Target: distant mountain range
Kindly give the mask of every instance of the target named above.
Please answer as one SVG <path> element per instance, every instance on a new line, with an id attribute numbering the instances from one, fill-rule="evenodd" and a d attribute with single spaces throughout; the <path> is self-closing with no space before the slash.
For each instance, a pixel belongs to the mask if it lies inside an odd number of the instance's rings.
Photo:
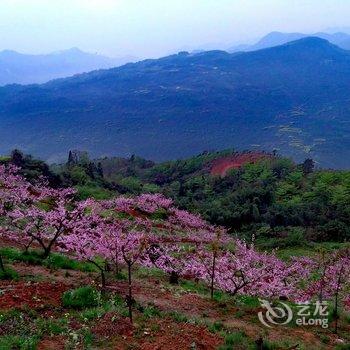
<path id="1" fill-rule="evenodd" d="M 96 71 L 39 85 L 25 86 L 8 86 L 0 88 L 0 153 L 4 154 L 16 147 L 52 162 L 65 159 L 69 149 L 87 150 L 93 157 L 108 155 L 128 156 L 136 154 L 156 161 L 186 157 L 203 151 L 233 147 L 239 150 L 248 149 L 270 151 L 277 148 L 281 154 L 292 156 L 301 161 L 308 157 L 314 158 L 322 167 L 350 168 L 350 53 L 318 37 L 308 37 L 279 46 L 252 52 L 230 54 L 223 51 L 212 51 L 195 54 L 182 53 L 154 60 L 147 60 L 112 69 Z"/>
<path id="2" fill-rule="evenodd" d="M 110 68 L 120 66 L 126 63 L 136 61 L 135 57 L 128 56 L 117 58 L 111 58 L 95 54 L 86 53 L 76 48 L 71 49 L 44 55 L 34 55 L 22 54 L 14 51 L 6 50 L 0 52 L 0 85 L 13 84 L 13 83 L 22 84 L 43 83 L 53 79 L 66 77 L 81 73 L 88 72 L 93 70 Z"/>
<path id="3" fill-rule="evenodd" d="M 296 33 L 271 32 L 265 36 L 256 43 L 252 45 L 245 45 L 243 44 L 234 46 L 229 48 L 227 52 L 250 51 L 254 51 L 258 50 L 272 47 L 282 45 L 286 43 L 308 37 L 310 37 L 310 34 Z M 350 35 L 346 33 L 339 32 L 333 33 L 329 33 L 317 32 L 319 33 L 312 34 L 312 36 L 324 39 L 331 43 L 336 45 L 343 49 L 350 50 Z"/>

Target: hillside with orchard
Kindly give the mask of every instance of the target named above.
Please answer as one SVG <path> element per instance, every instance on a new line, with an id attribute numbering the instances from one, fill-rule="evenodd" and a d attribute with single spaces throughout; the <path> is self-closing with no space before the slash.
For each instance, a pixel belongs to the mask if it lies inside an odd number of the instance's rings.
<path id="1" fill-rule="evenodd" d="M 315 169 L 311 158 L 299 165 L 275 154 L 238 154 L 232 151 L 206 153 L 190 159 L 156 164 L 134 156 L 129 159 L 109 158 L 90 160 L 86 153 L 70 152 L 67 164 L 49 166 L 16 150 L 11 155 L 0 160 L 0 349 L 348 349 L 350 340 L 350 255 L 349 236 L 350 191 L 349 172 Z M 297 318 L 301 307 L 308 311 L 301 324 Z M 322 315 L 320 325 L 314 320 L 314 315 Z"/>

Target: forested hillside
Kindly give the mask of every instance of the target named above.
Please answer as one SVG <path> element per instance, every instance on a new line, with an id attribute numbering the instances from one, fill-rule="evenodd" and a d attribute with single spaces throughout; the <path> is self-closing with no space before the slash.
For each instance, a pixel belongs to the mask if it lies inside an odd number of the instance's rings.
<path id="1" fill-rule="evenodd" d="M 12 153 L 12 161 L 18 166 L 22 166 L 25 176 L 34 177 L 44 173 L 54 186 L 77 187 L 80 198 L 94 197 L 100 199 L 111 198 L 117 194 L 136 195 L 143 193 L 161 193 L 175 200 L 176 204 L 184 209 L 199 213 L 213 224 L 222 225 L 228 228 L 230 233 L 250 240 L 253 236 L 262 247 L 270 248 L 306 245 L 311 242 L 344 242 L 350 240 L 350 172 L 315 169 L 313 161 L 309 159 L 298 165 L 289 159 L 269 154 L 261 154 L 253 161 L 254 153 L 238 153 L 230 150 L 220 152 L 206 153 L 184 160 L 166 162 L 157 164 L 135 156 L 128 158 L 106 158 L 91 160 L 85 152 L 71 152 L 66 164 L 52 166 L 51 170 L 43 163 L 22 156 L 17 152 Z M 238 166 L 234 160 L 231 168 L 224 175 L 213 175 L 212 170 L 218 162 L 234 159 L 247 159 Z"/>

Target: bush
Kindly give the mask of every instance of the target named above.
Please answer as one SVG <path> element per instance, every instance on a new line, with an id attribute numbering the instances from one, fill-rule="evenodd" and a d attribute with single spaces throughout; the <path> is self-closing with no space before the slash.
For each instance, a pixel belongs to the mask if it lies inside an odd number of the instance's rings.
<path id="1" fill-rule="evenodd" d="M 62 297 L 62 302 L 64 307 L 79 309 L 98 306 L 100 301 L 100 294 L 97 290 L 90 286 L 81 287 L 76 289 L 65 292 Z"/>

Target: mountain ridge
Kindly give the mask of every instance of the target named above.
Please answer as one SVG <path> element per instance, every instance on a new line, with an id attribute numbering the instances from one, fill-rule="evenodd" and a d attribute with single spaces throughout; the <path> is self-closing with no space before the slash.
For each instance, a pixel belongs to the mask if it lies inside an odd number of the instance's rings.
<path id="1" fill-rule="evenodd" d="M 131 61 L 138 60 L 134 57 L 128 56 L 116 58 L 112 58 L 96 54 L 87 53 L 77 48 L 72 48 L 47 54 L 26 54 L 17 52 L 13 50 L 4 50 L 0 52 L 0 85 L 17 84 L 27 84 L 44 83 L 53 79 L 65 77 L 102 68 L 109 68 L 121 65 Z"/>
<path id="2" fill-rule="evenodd" d="M 350 50 L 350 34 L 345 33 L 341 32 L 330 33 L 324 32 L 319 32 L 312 34 L 307 34 L 295 32 L 293 33 L 287 33 L 275 31 L 271 32 L 264 36 L 254 44 L 251 45 L 243 44 L 230 47 L 227 51 L 232 52 L 242 51 L 249 52 L 267 48 L 275 47 L 293 41 L 298 40 L 309 37 L 316 37 L 327 40 L 327 41 L 340 47 L 347 50 Z"/>
<path id="3" fill-rule="evenodd" d="M 350 108 L 348 93 L 350 86 L 350 52 L 317 38 L 307 38 L 277 47 L 248 53 L 230 54 L 224 51 L 213 51 L 195 54 L 184 52 L 159 59 L 146 60 L 112 69 L 97 71 L 51 82 L 42 85 L 22 86 L 11 86 L 0 88 L 0 117 L 3 127 L 0 131 L 0 149 L 3 154 L 16 147 L 50 161 L 62 160 L 69 149 L 85 149 L 94 157 L 117 154 L 124 157 L 134 154 L 157 161 L 187 157 L 205 150 L 222 149 L 233 147 L 239 150 L 250 149 L 271 151 L 276 148 L 283 154 L 299 160 L 312 157 L 324 167 L 349 168 L 350 130 L 349 120 Z M 18 133 L 10 136 L 15 127 Z"/>

